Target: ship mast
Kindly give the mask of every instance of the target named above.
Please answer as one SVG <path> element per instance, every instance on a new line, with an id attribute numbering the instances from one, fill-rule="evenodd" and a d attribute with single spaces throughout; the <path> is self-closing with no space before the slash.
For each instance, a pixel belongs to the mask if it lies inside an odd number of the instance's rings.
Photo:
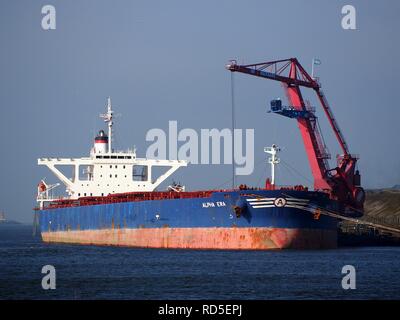
<path id="1" fill-rule="evenodd" d="M 275 165 L 280 163 L 280 159 L 276 156 L 280 149 L 277 145 L 273 144 L 272 147 L 268 147 L 264 148 L 264 152 L 269 154 L 272 156 L 268 158 L 268 163 L 271 164 L 271 184 L 274 185 L 275 185 Z"/>
<path id="2" fill-rule="evenodd" d="M 107 113 L 103 114 L 100 114 L 100 117 L 104 119 L 104 120 L 108 125 L 108 153 L 112 153 L 112 136 L 113 116 L 113 112 L 111 103 L 111 99 L 112 98 L 108 97 L 107 102 Z"/>

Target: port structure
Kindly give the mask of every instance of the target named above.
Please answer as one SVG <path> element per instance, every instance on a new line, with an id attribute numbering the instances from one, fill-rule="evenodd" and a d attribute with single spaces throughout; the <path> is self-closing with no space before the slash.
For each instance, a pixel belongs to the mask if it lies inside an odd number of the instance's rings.
<path id="1" fill-rule="evenodd" d="M 360 175 L 356 167 L 358 157 L 352 155 L 325 96 L 318 81 L 309 75 L 296 58 L 286 59 L 260 63 L 243 65 L 237 64 L 236 60 L 232 60 L 226 65 L 226 69 L 232 72 L 237 72 L 280 82 L 283 86 L 290 105 L 289 107 L 283 107 L 280 100 L 273 100 L 271 106 L 271 112 L 296 119 L 301 133 L 314 181 L 314 189 L 316 190 L 328 192 L 332 198 L 337 200 L 344 204 L 346 209 L 353 213 L 357 212 L 362 215 L 365 193 L 360 184 Z M 337 159 L 337 166 L 331 169 L 327 160 L 330 156 L 326 148 L 316 120 L 315 111 L 304 101 L 300 88 L 303 87 L 314 90 L 343 153 Z"/>
<path id="2" fill-rule="evenodd" d="M 298 110 L 294 107 L 290 106 L 282 106 L 282 101 L 279 99 L 275 99 L 277 100 L 272 100 L 270 104 L 271 106 L 271 110 L 267 112 L 271 112 L 285 116 L 291 118 L 297 118 L 295 119 L 303 118 L 316 119 L 316 117 L 313 111 L 309 110 Z"/>

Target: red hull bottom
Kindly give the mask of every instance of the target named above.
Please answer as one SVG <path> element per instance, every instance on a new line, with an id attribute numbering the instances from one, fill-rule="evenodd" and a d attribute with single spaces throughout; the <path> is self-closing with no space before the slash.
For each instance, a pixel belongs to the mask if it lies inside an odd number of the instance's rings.
<path id="1" fill-rule="evenodd" d="M 67 243 L 87 245 L 99 245 L 122 246 L 149 248 L 206 249 L 254 250 L 283 249 L 331 249 L 337 247 L 337 233 L 335 230 L 313 229 L 260 228 L 154 228 L 132 229 L 112 229 L 50 232 L 42 232 L 42 238 L 44 242 L 55 243 Z"/>

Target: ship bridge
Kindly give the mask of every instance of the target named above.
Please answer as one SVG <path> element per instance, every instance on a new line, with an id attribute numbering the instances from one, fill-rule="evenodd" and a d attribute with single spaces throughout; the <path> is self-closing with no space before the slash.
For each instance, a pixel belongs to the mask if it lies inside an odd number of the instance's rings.
<path id="1" fill-rule="evenodd" d="M 38 158 L 38 165 L 46 166 L 65 185 L 67 194 L 69 199 L 77 199 L 81 197 L 94 196 L 106 196 L 111 194 L 140 191 L 145 192 L 153 191 L 179 168 L 187 165 L 187 162 L 182 160 L 165 160 L 141 158 L 136 157 L 136 149 L 125 151 L 116 151 L 112 149 L 113 117 L 113 111 L 111 107 L 111 101 L 109 97 L 107 108 L 107 113 L 100 116 L 108 123 L 108 137 L 102 129 L 95 139 L 94 144 L 89 157 L 75 158 Z M 54 201 L 54 198 L 48 196 L 47 187 L 43 185 L 38 192 L 37 200 L 42 204 L 47 201 Z M 167 170 L 162 174 L 156 177 L 154 167 L 162 167 Z M 71 176 L 67 177 L 64 169 L 70 167 L 71 171 Z"/>

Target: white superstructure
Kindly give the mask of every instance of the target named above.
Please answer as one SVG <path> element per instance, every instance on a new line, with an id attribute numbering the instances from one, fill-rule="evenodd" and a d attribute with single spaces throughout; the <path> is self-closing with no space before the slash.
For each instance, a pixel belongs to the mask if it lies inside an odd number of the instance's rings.
<path id="1" fill-rule="evenodd" d="M 100 115 L 108 125 L 108 136 L 101 130 L 95 140 L 94 146 L 91 150 L 89 157 L 77 158 L 42 158 L 38 159 L 38 165 L 42 165 L 47 166 L 66 187 L 67 198 L 72 199 L 91 196 L 106 196 L 110 194 L 141 191 L 153 191 L 180 167 L 187 166 L 187 162 L 180 160 L 162 160 L 142 158 L 137 158 L 135 149 L 127 151 L 115 151 L 112 147 L 113 123 L 113 112 L 110 98 L 108 98 L 107 109 L 106 113 Z M 38 195 L 37 200 L 42 206 L 45 201 L 50 201 L 55 200 L 48 193 L 48 186 L 42 181 L 38 187 Z M 167 171 L 163 174 L 157 177 L 153 176 L 153 167 L 167 167 Z M 72 177 L 67 177 L 59 168 L 63 166 L 67 166 L 72 167 Z"/>

